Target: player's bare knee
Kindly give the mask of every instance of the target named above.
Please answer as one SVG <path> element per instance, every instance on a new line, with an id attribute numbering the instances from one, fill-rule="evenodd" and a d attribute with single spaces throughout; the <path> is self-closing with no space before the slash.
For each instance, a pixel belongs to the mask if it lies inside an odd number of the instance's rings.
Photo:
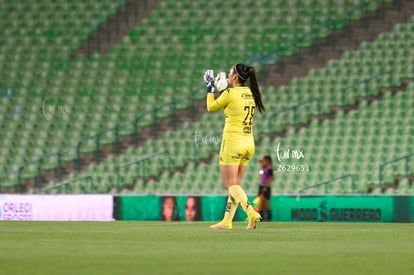
<path id="1" fill-rule="evenodd" d="M 233 180 L 229 180 L 225 182 L 224 183 L 225 188 L 228 189 L 230 186 L 235 185 L 239 185 L 238 182 L 237 178 L 236 180 L 232 179 Z"/>

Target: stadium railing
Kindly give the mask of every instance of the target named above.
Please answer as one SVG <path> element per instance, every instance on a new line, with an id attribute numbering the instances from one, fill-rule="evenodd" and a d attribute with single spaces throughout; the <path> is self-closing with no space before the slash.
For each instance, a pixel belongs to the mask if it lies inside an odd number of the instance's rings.
<path id="1" fill-rule="evenodd" d="M 351 91 L 360 85 L 364 85 L 364 95 L 365 100 L 368 100 L 369 96 L 369 86 L 368 86 L 371 81 L 379 79 L 388 76 L 388 87 L 384 87 L 384 88 L 388 88 L 392 87 L 393 81 L 393 76 L 391 72 L 384 72 L 365 79 L 353 84 L 345 86 L 341 89 L 341 109 L 344 110 L 346 105 L 345 101 L 346 101 L 345 93 L 348 91 Z M 352 100 L 356 100 L 356 98 L 360 95 L 355 95 L 352 99 Z"/>
<path id="2" fill-rule="evenodd" d="M 345 175 L 327 180 L 310 186 L 305 187 L 299 190 L 297 193 L 298 196 L 303 192 L 310 189 L 318 187 L 323 185 L 324 187 L 324 193 L 327 194 L 328 194 L 328 184 L 347 178 L 350 178 L 351 182 L 351 192 L 354 193 L 355 193 L 355 185 L 354 176 L 351 174 L 347 174 Z"/>
<path id="3" fill-rule="evenodd" d="M 96 32 L 97 38 L 97 49 L 99 53 L 101 51 L 101 47 L 100 30 L 104 30 L 107 39 L 107 43 L 110 43 L 111 39 L 111 34 L 109 26 L 110 18 L 113 15 L 107 15 L 98 20 L 98 21 L 89 31 L 87 35 L 87 56 L 90 57 L 91 55 L 91 42 L 92 34 Z M 115 25 L 116 35 L 119 35 L 121 21 L 123 20 L 126 25 L 129 23 L 128 11 L 124 13 L 124 18 L 122 19 L 119 17 L 121 8 L 126 8 L 127 4 L 128 4 L 128 0 L 121 0 L 116 3 L 115 14 Z M 148 0 L 139 1 L 141 0 L 134 0 L 133 3 L 134 15 L 135 19 L 138 15 L 139 5 L 142 4 L 144 9 L 147 10 L 148 4 Z"/>
<path id="4" fill-rule="evenodd" d="M 53 186 L 42 189 L 42 193 L 48 193 L 48 191 L 54 189 L 59 188 L 60 190 L 59 194 L 60 193 L 62 193 L 61 191 L 62 187 L 66 187 L 65 188 L 64 194 L 68 192 L 68 185 L 76 182 L 80 182 L 84 180 L 89 181 L 90 183 L 90 193 L 93 193 L 94 189 L 94 181 L 92 177 L 93 176 L 85 176 L 83 177 L 77 178 L 70 180 L 64 182 Z"/>
<path id="5" fill-rule="evenodd" d="M 126 168 L 133 165 L 140 164 L 140 175 L 141 179 L 145 182 L 146 178 L 146 172 L 145 165 L 147 160 L 155 158 L 161 156 L 166 155 L 167 157 L 167 169 L 168 173 L 171 173 L 171 156 L 169 150 L 164 150 L 166 151 L 163 151 L 148 155 L 135 160 L 129 162 L 123 163 L 115 167 L 116 175 L 116 188 L 118 193 L 120 192 L 121 186 L 121 169 Z"/>
<path id="6" fill-rule="evenodd" d="M 55 153 L 48 154 L 40 157 L 32 161 L 23 163 L 18 169 L 7 174 L 0 178 L 0 182 L 5 179 L 10 175 L 17 174 L 16 184 L 20 189 L 21 183 L 21 174 L 26 170 L 29 165 L 37 164 L 38 168 L 38 172 L 35 177 L 36 179 L 36 184 L 40 185 L 41 175 L 46 160 L 55 159 L 56 163 L 55 167 L 57 170 L 58 180 L 62 181 L 62 164 L 64 157 L 74 150 L 75 150 L 75 155 L 74 160 L 76 164 L 76 170 L 80 172 L 82 163 L 81 159 L 82 149 L 89 140 L 94 140 L 94 148 L 89 150 L 95 154 L 95 163 L 100 163 L 101 144 L 104 134 L 109 134 L 113 133 L 113 137 L 108 141 L 114 144 L 115 148 L 115 152 L 118 156 L 120 153 L 120 135 L 133 135 L 133 144 L 137 147 L 140 142 L 139 132 L 139 128 L 147 124 L 140 125 L 140 121 L 145 119 L 150 120 L 150 124 L 152 128 L 152 133 L 154 137 L 158 137 L 158 120 L 163 119 L 163 117 L 159 115 L 160 110 L 169 112 L 171 119 L 171 123 L 173 130 L 177 130 L 177 113 L 179 109 L 179 105 L 183 102 L 189 102 L 190 110 L 190 117 L 194 120 L 196 109 L 195 103 L 200 99 L 196 97 L 196 94 L 202 94 L 204 98 L 204 93 L 198 93 L 198 89 L 191 92 L 189 96 L 178 97 L 172 97 L 170 102 L 153 107 L 150 111 L 138 114 L 133 121 L 130 121 L 123 124 L 118 124 L 111 128 L 107 128 L 92 135 L 79 140 L 74 147 L 68 147 L 60 150 Z M 130 129 L 124 133 L 121 132 L 126 129 Z"/>
<path id="7" fill-rule="evenodd" d="M 296 104 L 282 109 L 277 111 L 270 114 L 268 122 L 268 134 L 270 139 L 274 133 L 273 126 L 275 121 L 273 118 L 281 114 L 288 112 L 292 112 L 292 117 L 290 125 L 296 127 L 298 123 L 298 113 L 303 109 L 302 107 L 316 102 L 316 115 L 318 123 L 322 114 L 321 111 L 321 98 L 312 98 Z M 366 100 L 369 98 L 369 86 L 368 86 L 370 82 L 388 76 L 388 87 L 383 88 L 389 88 L 393 86 L 393 81 L 391 72 L 386 72 L 378 74 L 357 82 L 351 85 L 345 86 L 341 89 L 341 109 L 344 110 L 347 105 L 351 103 L 346 103 L 345 96 L 346 91 L 352 90 L 361 85 L 364 85 L 364 94 L 361 96 Z M 358 94 L 353 94 L 352 100 L 352 104 L 355 103 L 358 97 L 362 97 Z M 285 125 L 280 124 L 279 120 L 279 126 L 287 126 Z M 301 114 L 302 118 L 303 116 L 302 112 Z"/>
<path id="8" fill-rule="evenodd" d="M 158 121 L 164 117 L 158 115 L 161 110 L 166 111 L 170 114 L 173 130 L 177 130 L 177 113 L 184 101 L 189 103 L 184 106 L 190 106 L 190 118 L 194 121 L 195 117 L 196 107 L 195 103 L 201 99 L 196 95 L 202 95 L 204 99 L 204 93 L 198 93 L 201 88 L 195 89 L 189 96 L 177 97 L 172 97 L 171 102 L 153 107 L 150 111 L 138 114 L 133 121 L 130 121 L 123 124 L 118 124 L 113 127 L 105 129 L 90 136 L 79 140 L 76 145 L 59 150 L 57 152 L 45 155 L 32 161 L 23 163 L 19 168 L 1 177 L 0 178 L 0 184 L 11 175 L 17 174 L 15 186 L 21 191 L 22 174 L 30 165 L 37 164 L 37 172 L 35 176 L 36 184 L 40 191 L 42 181 L 41 174 L 45 167 L 44 163 L 48 160 L 56 164 L 50 163 L 57 171 L 57 178 L 59 182 L 62 181 L 62 165 L 65 156 L 69 157 L 69 161 L 75 161 L 76 169 L 80 174 L 82 164 L 81 157 L 83 148 L 88 141 L 94 140 L 94 149 L 86 148 L 87 152 L 92 152 L 95 156 L 95 162 L 100 163 L 101 159 L 100 155 L 102 144 L 102 140 L 105 134 L 113 134 L 114 137 L 108 141 L 114 144 L 116 154 L 120 155 L 120 134 L 133 135 L 133 143 L 136 148 L 139 144 L 140 138 L 139 128 L 151 125 L 153 137 L 157 137 L 159 130 Z M 69 155 L 74 152 L 73 160 Z M 126 129 L 129 129 L 124 133 L 121 132 Z M 140 124 L 141 120 L 145 123 Z"/>
<path id="9" fill-rule="evenodd" d="M 408 177 L 410 172 L 409 161 L 410 163 L 410 158 L 414 156 L 414 153 L 412 153 L 404 156 L 393 159 L 380 164 L 379 169 L 378 177 L 379 179 L 379 186 L 382 187 L 383 183 L 383 172 L 385 167 L 398 162 L 403 161 L 404 161 L 404 169 L 405 177 Z"/>
<path id="10" fill-rule="evenodd" d="M 309 105 L 313 103 L 316 103 L 316 115 L 318 123 L 320 121 L 321 109 L 321 103 L 319 98 L 311 98 L 309 99 L 299 103 L 277 111 L 270 114 L 268 121 L 269 137 L 271 138 L 274 131 L 273 130 L 273 126 L 274 122 L 273 118 L 283 113 L 292 112 L 292 119 L 291 126 L 296 127 L 298 123 L 298 119 L 297 117 L 299 108 Z M 282 126 L 286 126 L 284 125 L 279 125 Z"/>
<path id="11" fill-rule="evenodd" d="M 364 18 L 364 26 L 367 30 L 369 26 L 369 18 L 368 13 L 372 11 L 368 8 L 376 0 L 371 0 L 363 2 L 346 12 L 346 16 L 342 18 L 332 20 L 332 18 L 322 23 L 296 39 L 293 43 L 285 45 L 279 45 L 275 48 L 267 53 L 253 54 L 247 59 L 250 63 L 257 62 L 263 66 L 278 64 L 279 71 L 283 75 L 285 66 L 284 57 L 288 57 L 297 52 L 297 63 L 301 65 L 302 59 L 301 49 L 313 46 L 314 59 L 318 56 L 319 47 L 318 43 L 318 39 L 327 37 L 332 33 L 330 41 L 332 48 L 336 49 L 336 30 L 348 27 L 348 36 L 349 40 L 353 40 L 353 28 L 352 23 L 355 19 Z M 384 23 L 385 20 L 385 0 L 381 0 L 380 9 L 381 18 Z M 398 6 L 401 7 L 401 0 L 397 0 Z M 264 80 L 268 77 L 264 74 Z"/>
<path id="12" fill-rule="evenodd" d="M 17 187 L 18 194 L 22 192 L 21 177 L 21 172 L 23 168 L 23 166 L 20 166 L 17 170 L 9 172 L 1 177 L 0 178 L 0 189 L 3 193 L 4 192 L 3 189 L 5 186 L 5 180 L 11 176 L 15 174 L 17 175 L 16 180 L 17 181 L 14 185 L 13 183 L 11 184 L 9 183 L 6 188 Z"/>

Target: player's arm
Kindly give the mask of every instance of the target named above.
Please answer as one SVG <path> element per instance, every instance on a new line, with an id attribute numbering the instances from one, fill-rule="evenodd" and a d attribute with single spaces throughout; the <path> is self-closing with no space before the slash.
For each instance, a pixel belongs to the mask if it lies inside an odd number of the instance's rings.
<path id="1" fill-rule="evenodd" d="M 229 102 L 230 94 L 230 89 L 226 89 L 228 90 L 223 91 L 220 96 L 216 99 L 215 100 L 214 93 L 208 93 L 207 96 L 207 108 L 208 112 L 215 112 L 221 109 L 226 107 Z"/>
<path id="2" fill-rule="evenodd" d="M 214 112 L 226 107 L 229 102 L 229 89 L 225 90 L 228 85 L 228 81 L 224 72 L 220 72 L 214 80 L 213 77 L 214 75 L 213 70 L 207 70 L 204 75 L 204 80 L 206 84 L 208 94 L 207 95 L 207 110 L 210 112 Z M 216 87 L 221 94 L 215 101 L 214 93 Z"/>

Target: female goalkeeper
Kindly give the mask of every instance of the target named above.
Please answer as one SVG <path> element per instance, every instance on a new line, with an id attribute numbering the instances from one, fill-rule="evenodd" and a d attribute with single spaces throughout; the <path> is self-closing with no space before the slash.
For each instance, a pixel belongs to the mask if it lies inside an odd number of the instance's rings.
<path id="1" fill-rule="evenodd" d="M 220 72 L 214 80 L 214 74 L 212 70 L 208 70 L 204 75 L 204 80 L 206 84 L 208 93 L 207 98 L 207 111 L 214 112 L 224 108 L 225 122 L 220 152 L 220 171 L 225 187 L 228 192 L 228 198 L 223 220 L 215 225 L 209 226 L 213 229 L 231 229 L 234 215 L 239 203 L 248 216 L 248 224 L 247 229 L 255 229 L 257 222 L 261 221 L 261 217 L 250 204 L 246 195 L 241 186 L 242 180 L 248 164 L 254 153 L 255 147 L 252 128 L 256 109 L 261 113 L 265 110 L 262 102 L 259 88 L 257 82 L 254 67 L 248 66 L 239 63 L 230 68 L 228 81 L 225 72 Z M 222 94 L 215 100 L 214 91 L 215 87 Z M 245 84 L 248 80 L 250 83 L 250 87 Z M 231 88 L 226 87 L 230 84 Z"/>

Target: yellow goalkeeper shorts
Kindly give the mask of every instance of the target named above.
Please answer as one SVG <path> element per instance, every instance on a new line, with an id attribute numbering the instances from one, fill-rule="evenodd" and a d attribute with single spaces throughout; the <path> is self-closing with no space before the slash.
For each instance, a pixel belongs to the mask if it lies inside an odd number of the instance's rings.
<path id="1" fill-rule="evenodd" d="M 247 166 L 250 159 L 253 157 L 255 149 L 254 139 L 253 136 L 227 135 L 223 135 L 221 146 L 220 155 L 220 165 Z"/>

